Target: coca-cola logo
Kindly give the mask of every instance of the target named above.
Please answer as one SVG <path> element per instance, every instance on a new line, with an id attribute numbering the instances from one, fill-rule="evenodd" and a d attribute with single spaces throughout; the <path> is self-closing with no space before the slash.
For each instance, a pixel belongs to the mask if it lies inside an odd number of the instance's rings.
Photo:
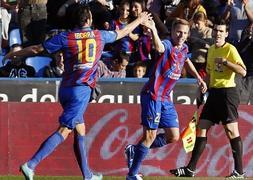
<path id="1" fill-rule="evenodd" d="M 124 175 L 128 171 L 124 157 L 124 149 L 127 144 L 136 144 L 141 139 L 142 133 L 142 126 L 140 125 L 139 108 L 135 108 L 138 106 L 129 106 L 126 108 L 120 108 L 112 110 L 106 113 L 95 122 L 89 129 L 87 136 L 87 150 L 90 158 L 92 156 L 91 166 L 100 172 L 106 175 Z M 230 144 L 221 125 L 212 127 L 208 135 L 208 143 L 204 152 L 198 164 L 197 174 L 201 176 L 224 176 L 229 174 L 234 168 Z M 141 172 L 145 175 L 168 175 L 168 170 L 173 168 L 187 165 L 188 161 L 190 157 L 190 153 L 187 155 L 182 147 L 181 141 L 158 149 L 154 149 L 150 151 L 141 168 Z M 239 123 L 244 146 L 244 153 L 243 157 L 244 167 L 247 176 L 253 176 L 252 166 L 253 167 L 253 142 L 253 114 L 249 114 L 249 107 L 245 110 L 240 110 L 239 113 L 240 116 Z M 186 119 L 181 120 L 181 129 L 186 125 L 187 118 L 189 121 L 194 110 L 192 107 L 180 106 L 179 113 L 183 110 L 184 114 L 178 114 Z M 101 167 L 97 165 L 101 163 Z M 90 119 L 92 117 L 88 115 Z"/>

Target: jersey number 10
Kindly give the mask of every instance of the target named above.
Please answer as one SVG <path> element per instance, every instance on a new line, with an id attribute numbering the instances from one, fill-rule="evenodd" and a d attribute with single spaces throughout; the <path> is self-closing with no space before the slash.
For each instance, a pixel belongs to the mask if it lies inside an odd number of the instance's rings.
<path id="1" fill-rule="evenodd" d="M 95 61 L 96 53 L 96 43 L 95 39 L 86 39 L 85 42 L 85 47 L 83 47 L 83 40 L 77 40 L 78 52 L 78 63 L 83 63 L 81 64 L 89 63 L 93 63 Z"/>

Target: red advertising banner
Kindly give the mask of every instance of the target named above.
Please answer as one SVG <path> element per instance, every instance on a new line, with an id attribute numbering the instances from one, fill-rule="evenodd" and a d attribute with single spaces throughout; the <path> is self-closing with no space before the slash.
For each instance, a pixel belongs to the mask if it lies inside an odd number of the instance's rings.
<path id="1" fill-rule="evenodd" d="M 141 138 L 142 132 L 142 128 L 140 125 L 140 106 L 136 104 L 90 104 L 85 115 L 85 121 L 87 125 L 87 130 L 86 143 L 90 166 L 94 171 L 103 173 L 105 175 L 125 175 L 128 171 L 124 157 L 124 147 L 130 143 L 136 143 Z M 13 175 L 18 174 L 19 165 L 28 160 L 39 147 L 42 142 L 58 127 L 58 117 L 62 111 L 59 103 L 0 103 L 0 139 L 1 143 L 0 154 L 0 174 L 5 175 L 9 174 Z M 224 176 L 229 174 L 233 169 L 233 160 L 229 142 L 226 137 L 225 133 L 221 126 L 214 126 L 209 132 L 207 147 L 198 164 L 198 176 Z M 163 148 L 151 150 L 148 156 L 142 165 L 141 172 L 145 175 L 156 175 L 167 176 L 169 169 L 186 165 L 191 154 L 186 154 L 182 146 L 182 141 L 176 143 L 168 145 Z M 41 175 L 81 175 L 73 151 L 73 135 L 72 135 L 64 142 L 47 158 L 37 167 L 36 174 Z M 253 111 L 253 106 L 241 105 L 239 111 L 239 126 L 244 145 L 244 154 L 243 159 L 244 165 L 244 169 L 248 176 L 253 176 Z M 179 116 L 181 130 L 184 128 L 191 118 L 196 108 L 192 105 L 176 105 Z"/>

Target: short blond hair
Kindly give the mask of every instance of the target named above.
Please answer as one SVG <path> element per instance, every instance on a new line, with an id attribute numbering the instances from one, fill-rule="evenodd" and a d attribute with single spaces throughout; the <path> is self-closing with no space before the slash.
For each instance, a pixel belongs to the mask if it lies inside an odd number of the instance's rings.
<path id="1" fill-rule="evenodd" d="M 190 24 L 187 20 L 179 18 L 175 18 L 175 19 L 172 23 L 172 30 L 174 30 L 177 25 L 187 25 L 190 29 Z"/>

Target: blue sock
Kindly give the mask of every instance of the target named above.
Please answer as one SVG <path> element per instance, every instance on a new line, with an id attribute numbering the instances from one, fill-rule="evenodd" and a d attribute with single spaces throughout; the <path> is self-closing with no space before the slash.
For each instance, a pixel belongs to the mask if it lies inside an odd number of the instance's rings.
<path id="1" fill-rule="evenodd" d="M 149 151 L 149 148 L 143 145 L 143 143 L 141 143 L 137 145 L 136 144 L 134 158 L 133 163 L 130 169 L 129 170 L 128 176 L 129 174 L 129 176 L 133 176 L 137 174 L 140 168 L 142 162 L 145 158 Z"/>
<path id="2" fill-rule="evenodd" d="M 93 174 L 90 170 L 88 164 L 87 156 L 86 153 L 85 136 L 77 135 L 75 135 L 75 140 L 74 144 L 75 148 L 75 154 L 80 168 L 82 172 L 83 178 L 84 176 L 87 180 L 88 179 L 92 178 Z"/>
<path id="3" fill-rule="evenodd" d="M 159 134 L 158 134 L 155 139 L 153 143 L 152 143 L 150 148 L 157 148 L 162 147 L 168 144 L 166 140 L 165 134 L 163 133 Z"/>
<path id="4" fill-rule="evenodd" d="M 27 163 L 29 168 L 32 168 L 30 169 L 34 170 L 36 166 L 40 163 L 40 161 L 47 157 L 48 155 L 52 153 L 55 148 L 62 142 L 64 141 L 64 139 L 62 135 L 57 131 L 52 135 L 45 141 L 42 144 L 39 149 L 34 155 Z"/>

